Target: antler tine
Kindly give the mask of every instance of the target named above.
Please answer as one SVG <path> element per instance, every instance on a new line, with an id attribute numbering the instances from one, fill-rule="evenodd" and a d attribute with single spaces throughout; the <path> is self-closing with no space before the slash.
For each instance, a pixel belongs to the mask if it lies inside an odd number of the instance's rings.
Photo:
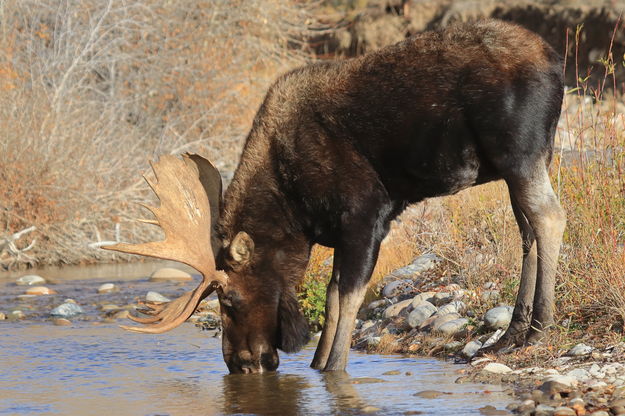
<path id="1" fill-rule="evenodd" d="M 153 213 L 156 219 L 141 221 L 161 226 L 165 234 L 165 240 L 136 244 L 121 243 L 103 247 L 105 249 L 183 262 L 199 271 L 204 278 L 198 287 L 166 305 L 150 306 L 152 316 L 147 318 L 133 317 L 135 321 L 149 325 L 142 327 L 121 327 L 135 332 L 158 333 L 167 331 L 181 324 L 194 312 L 199 302 L 213 291 L 219 285 L 225 286 L 227 275 L 216 271 L 213 252 L 211 246 L 211 213 L 209 201 L 204 187 L 200 180 L 200 172 L 197 164 L 206 162 L 212 167 L 208 161 L 196 155 L 183 155 L 182 159 L 172 155 L 165 155 L 151 165 L 157 182 L 144 178 L 161 202 L 158 207 L 142 205 Z"/>

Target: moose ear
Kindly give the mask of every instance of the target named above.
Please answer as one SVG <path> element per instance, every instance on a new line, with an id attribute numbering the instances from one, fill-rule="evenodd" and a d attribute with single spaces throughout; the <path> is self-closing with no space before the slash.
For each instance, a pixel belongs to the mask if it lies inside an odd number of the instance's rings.
<path id="1" fill-rule="evenodd" d="M 301 311 L 295 294 L 291 289 L 283 292 L 280 298 L 278 307 L 279 333 L 278 348 L 287 353 L 294 353 L 300 350 L 307 344 L 310 339 L 309 327 L 306 319 Z"/>
<path id="2" fill-rule="evenodd" d="M 229 251 L 231 259 L 239 265 L 243 265 L 249 262 L 253 254 L 254 248 L 254 243 L 251 237 L 245 232 L 241 231 L 234 238 L 232 242 L 229 247 Z"/>
<path id="3" fill-rule="evenodd" d="M 184 153 L 185 160 L 189 160 L 194 163 L 198 170 L 199 175 L 199 179 L 208 197 L 210 207 L 211 223 L 211 228 L 210 232 L 211 238 L 211 244 L 214 255 L 217 257 L 222 246 L 218 233 L 214 229 L 218 221 L 222 204 L 222 179 L 219 172 L 210 161 L 197 154 Z"/>

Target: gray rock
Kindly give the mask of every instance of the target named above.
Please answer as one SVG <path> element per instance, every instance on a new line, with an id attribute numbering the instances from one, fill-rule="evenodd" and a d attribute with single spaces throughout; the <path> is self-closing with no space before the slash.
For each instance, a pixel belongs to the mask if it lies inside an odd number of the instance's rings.
<path id="1" fill-rule="evenodd" d="M 157 270 L 151 275 L 149 280 L 153 282 L 172 281 L 180 282 L 181 281 L 189 281 L 193 280 L 192 276 L 188 273 L 178 269 L 165 267 Z"/>
<path id="2" fill-rule="evenodd" d="M 384 318 L 390 318 L 398 316 L 406 310 L 405 312 L 409 312 L 408 308 L 409 308 L 412 302 L 412 299 L 406 299 L 390 306 L 386 308 L 383 314 Z"/>
<path id="3" fill-rule="evenodd" d="M 462 314 L 466 309 L 466 306 L 464 302 L 458 300 L 450 302 L 444 305 L 439 308 L 437 313 L 442 316 L 443 315 L 450 313 L 458 313 Z"/>
<path id="4" fill-rule="evenodd" d="M 578 368 L 570 371 L 566 373 L 567 376 L 576 378 L 577 379 L 581 381 L 584 381 L 590 379 L 591 377 L 588 371 L 584 369 L 580 368 Z"/>
<path id="5" fill-rule="evenodd" d="M 504 364 L 491 362 L 486 365 L 482 370 L 483 371 L 492 373 L 497 374 L 506 374 L 512 372 L 512 369 Z"/>
<path id="6" fill-rule="evenodd" d="M 487 327 L 493 329 L 507 328 L 512 318 L 513 306 L 498 306 L 487 311 L 484 317 L 484 320 Z"/>
<path id="7" fill-rule="evenodd" d="M 16 282 L 17 285 L 38 285 L 45 284 L 46 280 L 42 277 L 37 275 L 24 275 L 17 279 Z"/>
<path id="8" fill-rule="evenodd" d="M 487 348 L 495 344 L 503 335 L 505 331 L 501 329 L 499 329 L 485 341 L 482 347 Z"/>
<path id="9" fill-rule="evenodd" d="M 465 346 L 461 352 L 461 355 L 465 357 L 466 358 L 472 358 L 479 350 L 482 346 L 482 343 L 478 340 L 473 340 L 468 343 Z"/>
<path id="10" fill-rule="evenodd" d="M 586 345 L 582 343 L 579 343 L 569 350 L 566 354 L 568 356 L 582 356 L 590 354 L 593 350 L 593 347 Z"/>
<path id="11" fill-rule="evenodd" d="M 437 292 L 432 299 L 432 303 L 436 306 L 440 306 L 445 304 L 448 303 L 453 300 L 454 296 L 451 292 Z"/>
<path id="12" fill-rule="evenodd" d="M 486 290 L 481 293 L 480 297 L 483 302 L 496 302 L 499 298 L 501 293 L 497 290 Z"/>
<path id="13" fill-rule="evenodd" d="M 386 305 L 388 301 L 385 299 L 380 299 L 370 303 L 367 307 L 368 310 L 372 311 L 378 308 Z"/>
<path id="14" fill-rule="evenodd" d="M 70 302 L 66 302 L 58 306 L 51 311 L 49 315 L 66 318 L 70 318 L 80 314 L 84 313 L 83 309 L 75 303 Z"/>
<path id="15" fill-rule="evenodd" d="M 98 289 L 98 293 L 103 294 L 110 293 L 116 290 L 116 286 L 112 283 L 105 283 L 101 285 L 100 285 Z"/>
<path id="16" fill-rule="evenodd" d="M 568 407 L 561 406 L 554 408 L 554 411 L 553 415 L 556 416 L 577 416 L 577 413 L 572 409 Z"/>
<path id="17" fill-rule="evenodd" d="M 423 322 L 437 312 L 437 308 L 433 305 L 427 301 L 423 301 L 412 310 L 408 316 L 407 320 L 409 325 L 413 328 L 420 326 Z M 415 305 L 412 302 L 411 305 Z"/>
<path id="18" fill-rule="evenodd" d="M 540 404 L 536 406 L 534 413 L 534 415 L 543 416 L 551 416 L 555 410 L 555 408 L 554 407 L 542 404 Z"/>
<path id="19" fill-rule="evenodd" d="M 392 298 L 400 295 L 410 290 L 413 286 L 412 281 L 408 280 L 397 280 L 387 284 L 382 291 L 382 295 L 387 298 Z"/>
<path id="20" fill-rule="evenodd" d="M 438 327 L 438 332 L 439 332 L 445 335 L 451 336 L 461 332 L 468 323 L 468 320 L 465 318 L 459 318 L 447 322 L 443 324 Z"/>
<path id="21" fill-rule="evenodd" d="M 394 270 L 390 275 L 396 278 L 411 278 L 423 272 L 431 269 L 435 267 L 440 261 L 439 257 L 432 253 L 428 253 L 418 257 L 410 264 L 399 269 Z"/>
<path id="22" fill-rule="evenodd" d="M 415 308 L 420 304 L 426 301 L 430 303 L 431 303 L 433 297 L 436 293 L 437 292 L 427 291 L 429 292 L 424 292 L 419 294 L 414 297 L 413 296 L 412 307 Z"/>
<path id="23" fill-rule="evenodd" d="M 436 316 L 432 323 L 431 327 L 432 331 L 439 331 L 441 326 L 451 321 L 461 318 L 460 314 L 454 313 L 450 313 L 452 314 L 448 314 L 441 316 Z"/>
<path id="24" fill-rule="evenodd" d="M 163 303 L 172 301 L 170 299 L 164 296 L 157 292 L 153 291 L 149 291 L 146 295 L 145 299 L 149 302 L 161 302 Z"/>
<path id="25" fill-rule="evenodd" d="M 8 314 L 7 319 L 13 321 L 23 319 L 25 318 L 25 314 L 20 310 L 13 310 Z"/>

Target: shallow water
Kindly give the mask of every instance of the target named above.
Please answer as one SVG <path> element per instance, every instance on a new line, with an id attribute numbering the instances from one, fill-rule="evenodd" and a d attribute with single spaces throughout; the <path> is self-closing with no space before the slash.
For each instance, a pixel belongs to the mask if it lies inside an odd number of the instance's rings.
<path id="1" fill-rule="evenodd" d="M 13 285 L 8 279 L 0 282 L 0 311 L 6 312 L 19 305 L 26 313 L 27 320 L 15 322 L 0 321 L 0 414 L 152 415 L 233 414 L 287 415 L 400 414 L 457 415 L 481 414 L 478 409 L 488 404 L 501 409 L 512 399 L 498 386 L 454 383 L 462 366 L 433 359 L 409 358 L 397 355 L 370 355 L 351 351 L 348 374 L 325 374 L 308 368 L 315 350 L 312 344 L 298 354 L 282 354 L 279 372 L 259 375 L 228 375 L 220 350 L 220 339 L 187 323 L 164 335 L 149 335 L 124 332 L 115 324 L 103 322 L 96 305 L 106 301 L 109 295 L 117 303 L 156 287 L 167 296 L 189 289 L 193 282 L 184 287 L 173 284 L 150 284 L 145 278 L 133 280 L 119 279 L 120 293 L 108 295 L 94 294 L 102 279 L 61 281 L 52 287 L 60 294 L 23 301 L 15 299 L 25 288 Z M 74 320 L 72 326 L 53 326 L 45 312 L 71 295 L 86 309 L 86 314 Z M 417 397 L 413 394 L 424 390 L 434 390 L 447 393 L 433 399 Z M 397 369 L 399 374 L 383 374 Z"/>

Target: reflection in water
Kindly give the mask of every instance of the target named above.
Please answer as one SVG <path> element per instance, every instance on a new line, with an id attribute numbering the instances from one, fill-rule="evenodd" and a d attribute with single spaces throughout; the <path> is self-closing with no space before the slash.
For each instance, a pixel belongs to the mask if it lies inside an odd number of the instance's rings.
<path id="1" fill-rule="evenodd" d="M 334 405 L 333 407 L 336 408 L 339 414 L 351 414 L 360 409 L 364 409 L 366 405 L 351 382 L 348 373 L 344 372 L 335 372 L 331 373 L 323 373 L 323 379 L 326 389 L 333 399 Z"/>
<path id="2" fill-rule="evenodd" d="M 223 376 L 223 386 L 224 414 L 240 414 L 275 415 L 278 408 L 283 415 L 296 415 L 305 413 L 305 409 L 301 407 L 304 403 L 302 395 L 308 386 L 307 380 L 302 376 L 277 373 L 268 373 L 264 374 L 234 374 Z"/>
<path id="3" fill-rule="evenodd" d="M 308 368 L 314 351 L 313 345 L 296 355 L 282 355 L 280 371 L 276 373 L 237 375 L 227 375 L 227 369 L 221 358 L 220 341 L 190 325 L 184 325 L 166 334 L 153 336 L 123 332 L 114 325 L 93 325 L 88 322 L 80 322 L 68 327 L 56 327 L 48 323 L 0 322 L 0 415 L 78 414 L 83 415 L 208 415 L 231 414 L 286 415 L 358 415 L 378 407 L 378 414 L 402 414 L 416 411 L 431 415 L 480 415 L 478 409 L 487 403 L 503 409 L 510 397 L 499 393 L 483 394 L 484 390 L 499 390 L 491 386 L 454 383 L 456 366 L 436 360 L 362 354 L 353 351 L 350 356 L 349 373 L 325 374 Z M 421 390 L 437 390 L 453 393 L 437 399 L 426 399 L 412 395 Z M 353 378 L 372 377 L 383 382 L 370 384 L 352 384 Z M 392 375 L 386 374 L 389 370 L 397 370 Z"/>

